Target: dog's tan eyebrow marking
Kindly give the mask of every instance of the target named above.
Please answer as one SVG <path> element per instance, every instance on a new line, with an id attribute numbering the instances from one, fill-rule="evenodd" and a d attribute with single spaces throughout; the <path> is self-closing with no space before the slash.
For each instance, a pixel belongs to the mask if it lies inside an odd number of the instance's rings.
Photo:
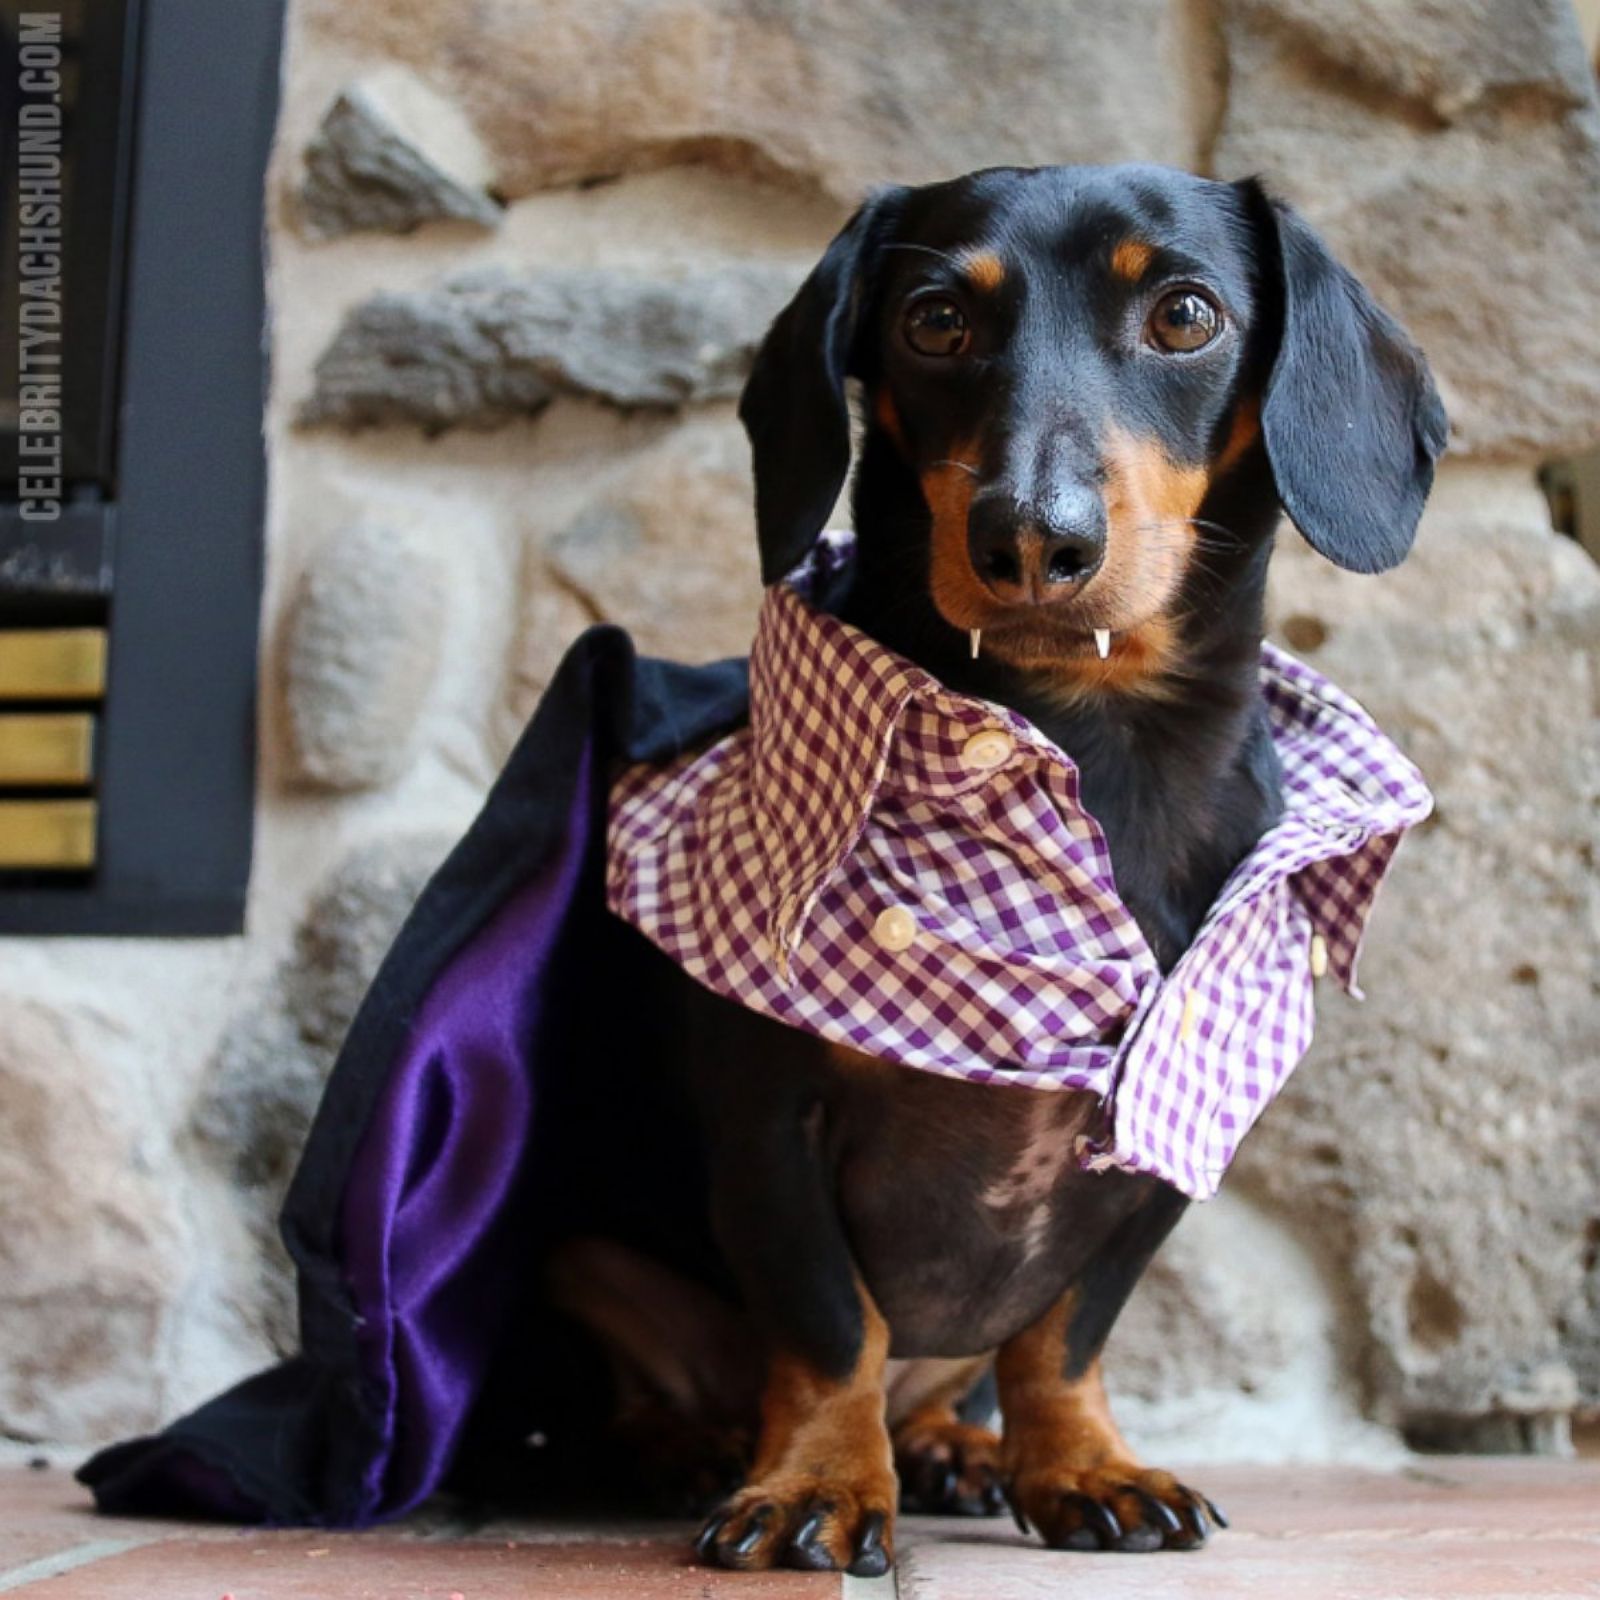
<path id="1" fill-rule="evenodd" d="M 1130 283 L 1137 283 L 1149 266 L 1154 256 L 1154 248 L 1143 241 L 1129 237 L 1119 242 L 1111 254 L 1110 264 L 1113 274 Z"/>
<path id="2" fill-rule="evenodd" d="M 974 288 L 983 292 L 991 292 L 997 289 L 1004 280 L 1005 272 L 1004 264 L 995 252 L 986 250 L 966 252 L 961 259 L 962 270 Z"/>

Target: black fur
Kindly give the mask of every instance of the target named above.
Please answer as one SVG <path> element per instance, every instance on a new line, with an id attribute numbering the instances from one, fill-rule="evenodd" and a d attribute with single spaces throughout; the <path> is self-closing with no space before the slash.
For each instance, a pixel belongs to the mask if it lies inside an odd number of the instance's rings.
<path id="1" fill-rule="evenodd" d="M 1318 552 L 1351 571 L 1374 573 L 1394 567 L 1407 555 L 1449 430 L 1447 418 L 1420 351 L 1291 207 L 1270 201 L 1255 183 L 1244 186 L 1274 272 L 1272 282 L 1282 337 L 1265 393 L 1262 420 L 1280 500 L 1298 529 Z"/>
<path id="2" fill-rule="evenodd" d="M 756 477 L 757 515 L 763 583 L 777 582 L 805 556 L 831 514 L 850 466 L 850 423 L 844 388 L 856 341 L 862 289 L 881 234 L 891 221 L 900 190 L 886 190 L 862 206 L 833 241 L 792 302 L 773 323 L 741 397 L 739 412 L 759 465 Z"/>

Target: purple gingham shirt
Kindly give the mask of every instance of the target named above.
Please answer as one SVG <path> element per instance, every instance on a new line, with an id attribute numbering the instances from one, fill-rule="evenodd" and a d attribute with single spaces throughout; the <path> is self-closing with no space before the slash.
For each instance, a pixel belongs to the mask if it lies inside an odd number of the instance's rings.
<path id="1" fill-rule="evenodd" d="M 750 725 L 673 763 L 627 768 L 612 788 L 608 848 L 608 904 L 707 987 L 785 1023 L 886 1060 L 975 1082 L 1094 1092 L 1103 1102 L 1098 1132 L 1079 1141 L 1080 1161 L 1155 1174 L 1196 1199 L 1210 1198 L 1242 1139 L 1304 1054 L 1312 1034 L 1314 977 L 1327 969 L 1352 994 L 1363 927 L 1401 835 L 1432 809 L 1421 775 L 1356 704 L 1314 670 L 1267 643 L 1260 681 L 1283 771 L 1286 812 L 1231 875 L 1191 945 L 1166 976 L 1117 892 L 1102 829 L 1080 804 L 1075 764 L 1027 721 L 1004 707 L 962 695 L 782 584 L 767 590 L 752 655 Z"/>

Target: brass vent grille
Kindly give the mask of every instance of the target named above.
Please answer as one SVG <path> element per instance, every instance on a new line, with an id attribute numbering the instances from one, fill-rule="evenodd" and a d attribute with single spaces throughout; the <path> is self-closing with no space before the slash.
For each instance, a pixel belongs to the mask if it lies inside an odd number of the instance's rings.
<path id="1" fill-rule="evenodd" d="M 99 710 L 105 693 L 107 646 L 106 630 L 94 628 L 0 629 L 0 872 L 85 872 L 95 867 L 97 849 L 97 808 L 95 794 L 95 750 Z"/>

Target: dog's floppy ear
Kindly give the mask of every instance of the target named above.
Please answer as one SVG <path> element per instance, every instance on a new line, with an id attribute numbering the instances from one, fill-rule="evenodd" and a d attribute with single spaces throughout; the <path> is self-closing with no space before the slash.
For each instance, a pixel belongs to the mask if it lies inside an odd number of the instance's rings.
<path id="1" fill-rule="evenodd" d="M 1448 431 L 1448 421 L 1423 354 L 1292 208 L 1270 199 L 1252 179 L 1244 185 L 1266 235 L 1267 253 L 1276 255 L 1281 312 L 1280 342 L 1263 396 L 1262 423 L 1266 448 L 1284 510 L 1313 548 L 1343 568 L 1369 574 L 1395 566 L 1408 554 Z"/>
<path id="2" fill-rule="evenodd" d="M 739 415 L 752 445 L 762 582 L 770 584 L 784 576 L 806 555 L 823 529 L 841 490 L 850 465 L 850 421 L 844 381 L 853 371 L 853 351 L 864 284 L 875 244 L 883 237 L 905 191 L 890 188 L 869 197 L 829 245 L 822 258 L 771 327 L 759 349 L 739 403 Z"/>

